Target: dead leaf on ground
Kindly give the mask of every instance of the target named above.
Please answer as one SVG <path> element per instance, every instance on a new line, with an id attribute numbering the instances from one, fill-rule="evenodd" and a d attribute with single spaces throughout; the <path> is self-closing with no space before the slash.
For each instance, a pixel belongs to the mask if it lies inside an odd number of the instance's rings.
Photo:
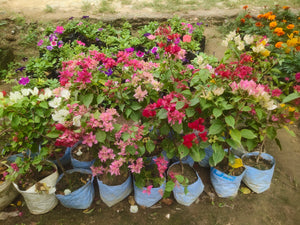
<path id="1" fill-rule="evenodd" d="M 167 205 L 172 205 L 173 204 L 173 200 L 170 198 L 165 198 L 161 200 L 162 202 L 163 203 Z"/>

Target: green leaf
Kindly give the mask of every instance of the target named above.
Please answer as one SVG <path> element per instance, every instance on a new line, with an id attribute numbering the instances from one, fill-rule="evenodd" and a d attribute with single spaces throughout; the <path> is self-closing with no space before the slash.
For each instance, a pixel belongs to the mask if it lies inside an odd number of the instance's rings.
<path id="1" fill-rule="evenodd" d="M 134 111 L 141 109 L 142 107 L 139 103 L 135 102 L 132 102 L 131 107 Z"/>
<path id="2" fill-rule="evenodd" d="M 282 146 L 280 140 L 277 138 L 275 138 L 275 141 L 278 146 L 280 149 L 281 150 L 282 150 Z"/>
<path id="3" fill-rule="evenodd" d="M 101 143 L 105 143 L 106 136 L 106 132 L 100 130 L 98 131 L 97 131 L 95 135 L 96 135 L 96 140 Z"/>
<path id="4" fill-rule="evenodd" d="M 180 134 L 182 132 L 183 128 L 183 124 L 182 123 L 180 124 L 177 122 L 176 121 L 174 125 L 172 125 L 172 127 L 176 133 Z"/>
<path id="5" fill-rule="evenodd" d="M 195 76 L 191 79 L 190 86 L 192 87 L 199 82 L 200 78 L 200 76 L 198 75 L 196 76 Z"/>
<path id="6" fill-rule="evenodd" d="M 235 129 L 231 130 L 230 131 L 230 135 L 234 141 L 238 142 L 240 145 L 241 141 L 241 132 L 239 130 Z"/>
<path id="7" fill-rule="evenodd" d="M 296 134 L 286 126 L 283 126 L 283 127 L 291 136 L 296 137 Z"/>
<path id="8" fill-rule="evenodd" d="M 20 117 L 18 116 L 14 116 L 11 121 L 11 124 L 13 128 L 17 128 L 19 126 L 20 122 Z"/>
<path id="9" fill-rule="evenodd" d="M 226 124 L 234 129 L 235 123 L 235 118 L 234 120 L 233 116 L 226 116 L 225 119 Z"/>
<path id="10" fill-rule="evenodd" d="M 199 162 L 205 157 L 205 153 L 204 149 L 200 149 L 196 147 L 193 147 L 189 150 L 191 150 L 190 153 L 190 155 L 195 162 Z"/>
<path id="11" fill-rule="evenodd" d="M 131 145 L 127 145 L 129 146 L 126 146 L 126 151 L 130 153 L 131 155 L 135 155 L 136 151 L 135 147 Z"/>
<path id="12" fill-rule="evenodd" d="M 169 192 L 173 191 L 174 187 L 175 187 L 175 183 L 174 182 L 170 180 L 170 182 L 169 180 L 166 184 L 165 191 Z"/>
<path id="13" fill-rule="evenodd" d="M 167 110 L 166 110 L 162 108 L 162 110 L 161 108 L 157 114 L 158 118 L 161 119 L 166 119 L 167 117 Z"/>
<path id="14" fill-rule="evenodd" d="M 190 105 L 190 106 L 194 106 L 200 102 L 199 98 L 197 97 L 192 99 L 191 98 Z"/>
<path id="15" fill-rule="evenodd" d="M 58 138 L 60 134 L 60 131 L 55 130 L 53 131 L 52 131 L 46 135 L 47 137 L 52 138 Z"/>
<path id="16" fill-rule="evenodd" d="M 98 95 L 97 98 L 97 104 L 100 104 L 104 101 L 105 97 L 100 95 Z"/>
<path id="17" fill-rule="evenodd" d="M 218 164 L 218 163 L 222 161 L 225 155 L 225 152 L 221 145 L 220 145 L 216 143 L 215 142 L 212 146 L 212 147 L 214 151 L 212 156 L 210 160 L 210 164 L 212 161 L 213 165 L 214 166 Z"/>
<path id="18" fill-rule="evenodd" d="M 130 134 L 126 132 L 125 131 L 122 135 L 122 139 L 125 141 L 126 141 L 130 138 Z"/>
<path id="19" fill-rule="evenodd" d="M 209 135 L 213 135 L 218 134 L 222 132 L 224 128 L 224 123 L 223 125 L 222 121 L 218 120 L 214 120 L 212 123 L 212 124 L 209 129 Z"/>
<path id="20" fill-rule="evenodd" d="M 126 108 L 125 114 L 126 118 L 129 118 L 131 113 L 132 113 L 132 109 L 128 108 L 127 110 Z"/>
<path id="21" fill-rule="evenodd" d="M 242 129 L 241 132 L 241 136 L 248 139 L 253 139 L 257 137 L 258 136 L 254 134 L 254 132 L 248 129 Z"/>
<path id="22" fill-rule="evenodd" d="M 153 141 L 152 140 L 148 140 L 150 141 L 147 141 L 146 146 L 147 151 L 150 153 L 154 151 L 155 149 L 155 145 Z"/>
<path id="23" fill-rule="evenodd" d="M 235 158 L 234 154 L 230 153 L 228 158 L 229 160 L 230 165 L 231 164 L 235 164 Z"/>
<path id="24" fill-rule="evenodd" d="M 226 139 L 226 143 L 230 145 L 230 147 L 235 148 L 233 149 L 237 149 L 240 145 L 239 143 L 231 139 Z"/>
<path id="25" fill-rule="evenodd" d="M 195 112 L 195 110 L 194 109 L 189 107 L 190 108 L 188 108 L 185 110 L 187 117 L 191 117 L 194 116 Z"/>
<path id="26" fill-rule="evenodd" d="M 139 111 L 135 111 L 131 113 L 130 118 L 132 120 L 135 122 L 138 122 L 140 120 L 141 116 L 141 115 Z"/>
<path id="27" fill-rule="evenodd" d="M 176 109 L 178 110 L 183 108 L 185 104 L 184 102 L 180 101 L 179 100 L 176 104 Z"/>
<path id="28" fill-rule="evenodd" d="M 175 175 L 176 178 L 179 183 L 183 183 L 184 181 L 184 176 L 180 175 Z"/>
<path id="29" fill-rule="evenodd" d="M 297 92 L 298 93 L 294 93 L 290 94 L 283 99 L 282 103 L 286 103 L 296 99 L 299 98 L 300 98 L 300 94 Z"/>
<path id="30" fill-rule="evenodd" d="M 270 126 L 271 127 L 267 127 L 266 132 L 266 133 L 268 137 L 269 138 L 273 140 L 276 136 L 277 134 L 276 129 L 274 127 Z"/>
<path id="31" fill-rule="evenodd" d="M 164 123 L 162 127 L 160 129 L 160 133 L 163 135 L 165 135 L 169 134 L 170 130 L 168 125 L 165 123 Z"/>
<path id="32" fill-rule="evenodd" d="M 251 107 L 247 106 L 245 106 L 241 108 L 241 111 L 247 112 L 251 111 Z"/>
<path id="33" fill-rule="evenodd" d="M 82 99 L 83 103 L 86 107 L 89 107 L 92 102 L 94 97 L 93 93 L 89 93 L 85 95 L 84 95 Z"/>
<path id="34" fill-rule="evenodd" d="M 213 111 L 213 115 L 217 118 L 222 115 L 222 110 L 218 109 L 219 108 L 214 108 Z"/>
<path id="35" fill-rule="evenodd" d="M 263 113 L 262 109 L 258 108 L 255 109 L 256 113 L 256 114 L 259 120 L 261 120 L 263 115 Z"/>
<path id="36" fill-rule="evenodd" d="M 247 150 L 250 151 L 251 151 L 256 148 L 258 143 L 257 142 L 255 139 L 247 139 L 246 144 Z"/>
<path id="37" fill-rule="evenodd" d="M 179 145 L 178 149 L 181 160 L 183 158 L 189 154 L 189 150 L 185 145 L 181 144 L 182 145 Z"/>
<path id="38" fill-rule="evenodd" d="M 39 105 L 41 108 L 48 109 L 48 103 L 45 101 L 42 101 L 42 103 L 41 101 Z"/>

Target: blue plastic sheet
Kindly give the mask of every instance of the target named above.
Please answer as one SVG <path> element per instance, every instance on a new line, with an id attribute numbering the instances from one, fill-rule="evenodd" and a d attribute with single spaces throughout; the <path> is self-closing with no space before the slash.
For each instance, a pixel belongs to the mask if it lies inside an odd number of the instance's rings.
<path id="1" fill-rule="evenodd" d="M 221 197 L 225 198 L 230 197 L 234 197 L 237 195 L 240 184 L 243 177 L 247 169 L 245 169 L 243 173 L 239 176 L 234 176 L 228 175 L 220 171 L 213 167 L 211 167 L 210 177 L 211 179 L 212 184 L 218 196 Z"/>
<path id="2" fill-rule="evenodd" d="M 160 187 L 156 188 L 152 188 L 150 194 L 146 193 L 143 193 L 144 190 L 146 190 L 146 187 L 141 188 L 143 189 L 137 187 L 134 181 L 134 197 L 137 204 L 141 206 L 150 207 L 152 206 L 162 199 L 163 194 L 165 189 L 166 183 L 165 181 Z"/>
<path id="3" fill-rule="evenodd" d="M 261 156 L 263 158 L 271 161 L 273 165 L 271 169 L 265 170 L 261 170 L 245 165 L 246 169 L 247 169 L 245 174 L 243 178 L 243 182 L 253 191 L 257 193 L 261 193 L 265 191 L 270 188 L 271 182 L 273 176 L 275 165 L 275 159 L 270 155 L 266 153 L 262 153 Z M 253 156 L 257 156 L 260 152 L 253 152 L 245 154 L 244 154 L 242 158 Z"/>
<path id="4" fill-rule="evenodd" d="M 110 186 L 105 184 L 100 180 L 99 180 L 97 176 L 97 184 L 98 182 L 100 196 L 102 200 L 106 205 L 110 207 L 116 204 L 126 198 L 132 191 L 133 190 L 132 185 L 132 178 L 130 173 L 129 176 L 126 181 L 122 184 L 120 185 Z"/>
<path id="5" fill-rule="evenodd" d="M 70 151 L 70 155 L 71 163 L 73 167 L 73 168 L 77 168 L 90 169 L 90 167 L 94 164 L 95 160 L 89 161 L 80 161 L 76 159 L 72 156 L 72 152 L 74 148 L 75 149 L 81 142 L 76 143 L 74 146 L 71 147 Z"/>
<path id="6" fill-rule="evenodd" d="M 88 208 L 92 204 L 94 197 L 95 193 L 93 183 L 94 177 L 92 177 L 85 185 L 69 194 L 70 195 L 64 195 L 56 194 L 57 199 L 61 202 L 62 205 L 68 208 L 80 209 L 84 209 Z M 92 174 L 91 170 L 77 168 L 70 170 L 66 171 L 66 173 L 71 173 L 78 172 L 86 174 Z M 61 174 L 59 178 L 58 179 L 57 183 L 61 180 L 64 174 Z"/>
<path id="7" fill-rule="evenodd" d="M 70 163 L 71 161 L 71 149 L 70 147 L 66 148 L 65 153 L 60 159 L 59 159 L 62 165 L 63 166 L 64 166 Z M 51 161 L 53 162 L 58 166 L 57 160 L 55 160 Z"/>
<path id="8" fill-rule="evenodd" d="M 189 206 L 200 196 L 204 189 L 204 185 L 197 172 L 194 170 L 196 174 L 198 179 L 192 184 L 188 185 L 187 188 L 188 191 L 185 195 L 184 186 L 180 184 L 175 186 L 173 190 L 173 193 L 174 197 L 178 203 L 187 206 Z M 177 162 L 172 165 L 177 164 L 180 162 Z"/>

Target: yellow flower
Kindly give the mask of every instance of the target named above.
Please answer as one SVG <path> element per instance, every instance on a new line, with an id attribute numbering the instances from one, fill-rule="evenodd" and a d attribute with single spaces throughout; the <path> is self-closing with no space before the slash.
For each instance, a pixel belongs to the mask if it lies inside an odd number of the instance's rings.
<path id="1" fill-rule="evenodd" d="M 296 43 L 299 43 L 298 38 L 293 38 L 287 41 L 287 45 L 290 46 L 294 47 L 298 44 Z"/>
<path id="2" fill-rule="evenodd" d="M 290 112 L 294 112 L 295 111 L 295 107 L 290 107 L 289 105 L 288 110 Z"/>
<path id="3" fill-rule="evenodd" d="M 294 124 L 294 122 L 292 121 L 290 121 L 289 124 Z"/>
<path id="4" fill-rule="evenodd" d="M 279 107 L 284 108 L 285 106 L 285 104 L 283 103 L 279 105 L 281 106 Z"/>
<path id="5" fill-rule="evenodd" d="M 270 51 L 266 49 L 265 49 L 259 53 L 263 54 L 262 55 L 266 57 L 270 55 Z"/>
<path id="6" fill-rule="evenodd" d="M 210 82 L 215 84 L 217 82 L 213 79 L 211 80 L 210 81 Z"/>
<path id="7" fill-rule="evenodd" d="M 276 21 L 272 21 L 274 22 L 269 23 L 270 28 L 275 28 L 277 26 L 277 22 Z"/>
<path id="8" fill-rule="evenodd" d="M 234 164 L 231 164 L 229 161 L 229 166 L 233 168 L 238 168 L 243 167 L 243 164 L 242 159 L 238 158 L 236 158 Z"/>

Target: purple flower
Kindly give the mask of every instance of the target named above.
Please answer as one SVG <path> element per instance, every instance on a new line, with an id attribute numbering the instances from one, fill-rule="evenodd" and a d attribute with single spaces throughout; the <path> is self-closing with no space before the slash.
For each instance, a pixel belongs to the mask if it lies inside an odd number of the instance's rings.
<path id="1" fill-rule="evenodd" d="M 82 19 L 88 19 L 90 17 L 88 16 L 82 16 Z"/>
<path id="2" fill-rule="evenodd" d="M 52 49 L 53 51 L 53 47 L 51 46 L 47 46 L 47 48 L 46 46 L 47 50 L 51 51 Z"/>
<path id="3" fill-rule="evenodd" d="M 56 44 L 60 47 L 62 47 L 63 43 L 63 41 L 60 41 Z"/>
<path id="4" fill-rule="evenodd" d="M 21 72 L 27 67 L 21 67 L 19 68 L 18 68 L 14 71 L 16 72 L 20 71 Z"/>
<path id="5" fill-rule="evenodd" d="M 41 46 L 43 43 L 44 42 L 42 38 L 41 41 L 40 39 L 37 45 L 37 46 Z"/>
<path id="6" fill-rule="evenodd" d="M 75 18 L 73 16 L 68 19 L 69 20 L 73 20 Z"/>
<path id="7" fill-rule="evenodd" d="M 94 39 L 98 42 L 100 39 L 98 38 Z"/>
<path id="8" fill-rule="evenodd" d="M 30 79 L 27 77 L 22 77 L 19 81 L 18 83 L 21 85 L 25 85 L 24 86 L 29 83 Z"/>
<path id="9" fill-rule="evenodd" d="M 57 38 L 58 37 L 54 34 L 50 34 L 49 37 L 49 41 L 51 42 L 56 40 Z"/>
<path id="10" fill-rule="evenodd" d="M 137 53 L 136 51 L 136 56 L 139 57 L 143 57 L 144 56 L 144 52 L 140 51 L 138 51 Z"/>
<path id="11" fill-rule="evenodd" d="M 199 22 L 201 23 L 197 22 L 198 27 L 199 26 L 203 25 L 203 22 Z"/>
<path id="12" fill-rule="evenodd" d="M 22 59 L 24 62 L 28 61 L 28 58 L 27 57 L 23 57 Z"/>
<path id="13" fill-rule="evenodd" d="M 134 51 L 134 49 L 135 48 L 131 47 L 124 50 L 129 53 Z"/>
<path id="14" fill-rule="evenodd" d="M 107 72 L 103 72 L 108 76 L 110 76 L 113 72 L 110 67 Z"/>
<path id="15" fill-rule="evenodd" d="M 155 59 L 160 59 L 160 57 L 158 53 L 155 57 Z"/>
<path id="16" fill-rule="evenodd" d="M 181 39 L 180 41 L 180 38 L 176 38 L 174 41 L 174 45 L 175 43 L 176 45 L 180 43 Z"/>
<path id="17" fill-rule="evenodd" d="M 159 49 L 157 47 L 153 47 L 151 50 L 151 51 L 154 55 L 157 51 Z"/>
<path id="18" fill-rule="evenodd" d="M 101 31 L 105 28 L 99 28 L 98 31 Z"/>
<path id="19" fill-rule="evenodd" d="M 145 33 L 144 36 L 145 37 L 147 37 L 152 34 L 149 33 Z"/>

